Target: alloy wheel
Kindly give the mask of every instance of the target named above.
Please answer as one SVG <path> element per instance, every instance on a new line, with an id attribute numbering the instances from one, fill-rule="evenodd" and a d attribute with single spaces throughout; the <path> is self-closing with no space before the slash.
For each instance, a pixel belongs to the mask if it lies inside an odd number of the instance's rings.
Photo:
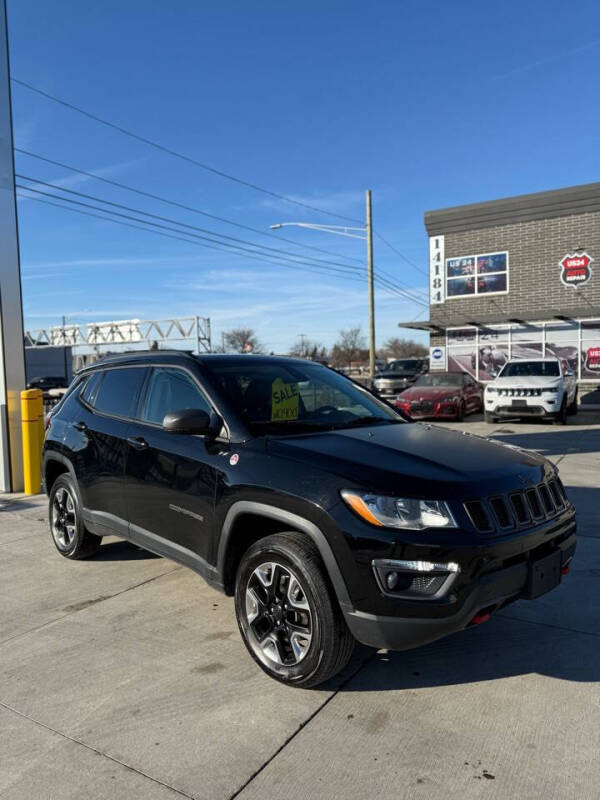
<path id="1" fill-rule="evenodd" d="M 305 591 L 299 579 L 290 569 L 276 562 L 270 561 L 259 565 L 252 572 L 246 586 L 246 614 L 248 625 L 248 637 L 251 645 L 257 655 L 261 660 L 289 667 L 301 662 L 309 650 L 313 633 L 313 614 Z"/>
<path id="2" fill-rule="evenodd" d="M 65 488 L 61 486 L 55 493 L 52 504 L 52 511 L 51 524 L 52 534 L 57 545 L 62 550 L 68 550 L 72 545 L 75 537 L 77 524 L 75 504 L 69 491 Z"/>

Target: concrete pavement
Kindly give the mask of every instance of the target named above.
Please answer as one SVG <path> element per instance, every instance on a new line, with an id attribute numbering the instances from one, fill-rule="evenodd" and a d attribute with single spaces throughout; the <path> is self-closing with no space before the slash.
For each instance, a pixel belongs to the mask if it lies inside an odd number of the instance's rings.
<path id="1" fill-rule="evenodd" d="M 44 498 L 0 504 L 0 555 L 3 568 L 0 589 L 0 798 L 13 800 L 45 798 L 211 798 L 395 798 L 598 798 L 600 781 L 600 627 L 599 578 L 600 420 L 581 414 L 566 427 L 512 424 L 486 425 L 473 419 L 456 426 L 542 451 L 560 465 L 562 479 L 579 510 L 580 538 L 572 573 L 556 591 L 535 601 L 514 604 L 481 626 L 412 652 L 386 654 L 359 648 L 345 673 L 326 687 L 314 691 L 290 690 L 265 677 L 246 653 L 237 632 L 232 601 L 215 592 L 190 571 L 119 541 L 106 541 L 95 560 L 71 563 L 57 556 L 48 533 Z"/>

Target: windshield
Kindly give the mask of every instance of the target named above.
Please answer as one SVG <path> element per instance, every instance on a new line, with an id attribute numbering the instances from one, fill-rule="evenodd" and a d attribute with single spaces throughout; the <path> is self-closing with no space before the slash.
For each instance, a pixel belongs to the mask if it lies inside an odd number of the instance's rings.
<path id="1" fill-rule="evenodd" d="M 254 435 L 307 432 L 321 430 L 330 430 L 377 424 L 391 424 L 405 422 L 393 408 L 378 400 L 365 389 L 330 369 L 310 362 L 304 363 L 253 361 L 252 356 L 246 356 L 243 363 L 225 361 L 205 364 L 211 380 L 217 389 L 234 408 Z"/>
<path id="2" fill-rule="evenodd" d="M 413 372 L 419 370 L 421 367 L 421 362 L 415 359 L 401 359 L 390 362 L 385 368 L 385 370 L 392 371 L 406 371 Z"/>
<path id="3" fill-rule="evenodd" d="M 498 377 L 560 377 L 559 365 L 558 362 L 552 361 L 519 361 L 506 364 L 500 373 Z"/>
<path id="4" fill-rule="evenodd" d="M 458 373 L 444 373 L 440 374 L 430 374 L 419 377 L 413 386 L 442 387 L 458 387 L 462 385 L 462 374 Z"/>

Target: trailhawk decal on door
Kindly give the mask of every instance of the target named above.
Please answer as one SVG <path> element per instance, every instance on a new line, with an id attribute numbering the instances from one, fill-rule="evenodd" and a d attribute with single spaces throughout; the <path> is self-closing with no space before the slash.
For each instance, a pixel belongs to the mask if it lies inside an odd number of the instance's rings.
<path id="1" fill-rule="evenodd" d="M 591 279 L 592 275 L 591 264 L 594 260 L 585 252 L 564 256 L 559 263 L 561 270 L 560 278 L 563 285 L 577 288 L 588 283 Z"/>

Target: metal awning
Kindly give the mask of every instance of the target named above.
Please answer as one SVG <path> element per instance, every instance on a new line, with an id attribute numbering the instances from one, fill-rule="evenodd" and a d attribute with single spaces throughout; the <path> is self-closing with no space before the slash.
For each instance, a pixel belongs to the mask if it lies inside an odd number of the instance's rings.
<path id="1" fill-rule="evenodd" d="M 443 333 L 446 329 L 467 326 L 482 327 L 492 324 L 503 324 L 507 323 L 520 324 L 526 324 L 534 322 L 554 321 L 563 322 L 582 320 L 600 320 L 600 308 L 589 305 L 567 309 L 550 309 L 544 313 L 537 312 L 517 313 L 516 312 L 475 314 L 470 317 L 456 317 L 444 320 L 427 320 L 403 322 L 398 323 L 399 328 L 428 331 L 432 333 Z"/>

